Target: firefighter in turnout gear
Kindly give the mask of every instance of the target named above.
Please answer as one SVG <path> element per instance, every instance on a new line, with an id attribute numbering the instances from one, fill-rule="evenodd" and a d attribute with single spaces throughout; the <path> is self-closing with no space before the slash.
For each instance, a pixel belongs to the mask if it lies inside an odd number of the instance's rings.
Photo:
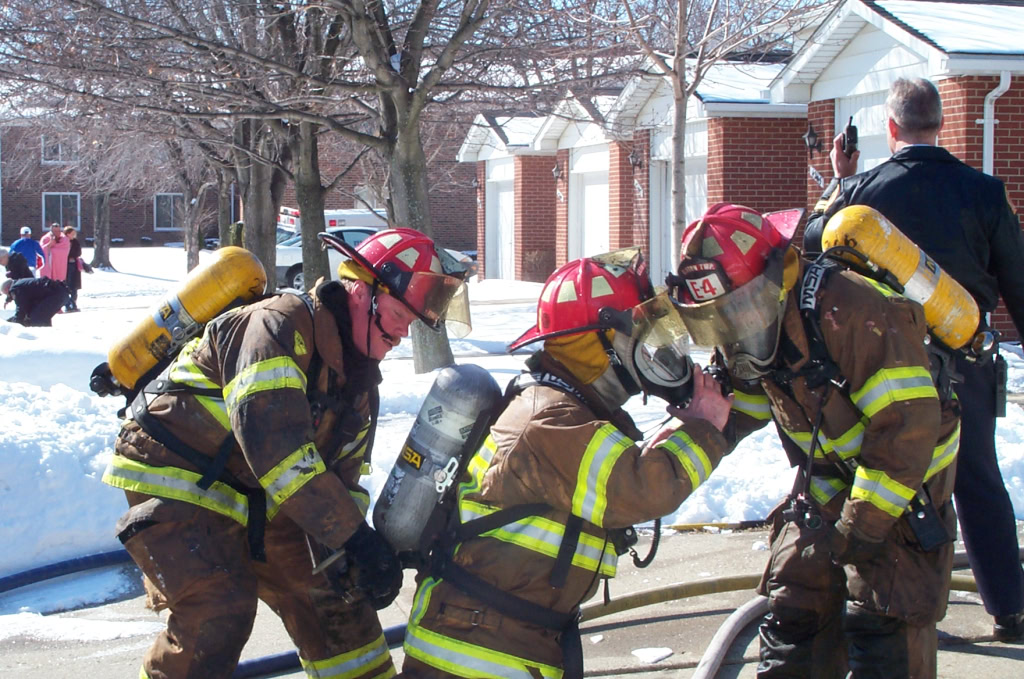
<path id="1" fill-rule="evenodd" d="M 461 280 L 444 274 L 433 241 L 410 228 L 379 231 L 354 249 L 323 234 L 322 239 L 351 257 L 338 268 L 341 281 L 319 282 L 308 295 L 280 293 L 219 315 L 207 324 L 202 335 L 185 345 L 169 367 L 134 400 L 103 481 L 124 490 L 131 508 L 117 523 L 118 536 L 144 574 L 151 606 L 169 610 L 166 627 L 143 658 L 141 678 L 208 679 L 231 677 L 253 624 L 259 597 L 282 619 L 309 677 L 384 678 L 395 673 L 375 609 L 386 607 L 401 588 L 401 568 L 389 546 L 363 520 L 370 500 L 358 480 L 368 470 L 378 405 L 379 361 L 408 334 L 409 324 L 418 318 L 437 328 L 454 296 L 464 291 Z"/>
<path id="2" fill-rule="evenodd" d="M 769 600 L 770 611 L 761 624 L 759 678 L 794 677 L 821 679 L 860 678 L 925 679 L 936 677 L 936 622 L 944 616 L 948 596 L 956 521 L 951 499 L 959 437 L 958 409 L 950 391 L 939 396 L 930 368 L 923 308 L 880 284 L 844 269 L 805 261 L 788 244 L 802 211 L 763 215 L 742 206 L 718 204 L 685 230 L 678 276 L 670 276 L 688 330 L 696 345 L 715 347 L 736 391 L 731 422 L 738 439 L 774 420 L 790 462 L 799 468 L 791 496 L 772 513 L 771 557 L 759 589 Z"/>
<path id="3" fill-rule="evenodd" d="M 541 340 L 545 346 L 529 358 L 526 370 L 508 386 L 505 405 L 455 488 L 456 500 L 449 527 L 428 571 L 421 574 L 405 638 L 403 677 L 573 678 L 582 676 L 582 655 L 577 624 L 580 604 L 595 593 L 601 580 L 615 576 L 619 539 L 631 525 L 671 513 L 710 475 L 726 450 L 722 432 L 731 404 L 711 377 L 692 369 L 678 312 L 665 293 L 655 296 L 638 248 L 568 262 L 549 277 L 538 302 L 537 324 L 510 345 L 510 351 Z M 641 452 L 639 431 L 621 406 L 641 389 L 677 403 L 689 397 L 693 398 L 661 445 Z"/>

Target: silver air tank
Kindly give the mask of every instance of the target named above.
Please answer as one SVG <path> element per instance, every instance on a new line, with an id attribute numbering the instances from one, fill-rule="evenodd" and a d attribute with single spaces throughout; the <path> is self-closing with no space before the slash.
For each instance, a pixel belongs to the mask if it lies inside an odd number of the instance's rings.
<path id="1" fill-rule="evenodd" d="M 486 429 L 476 424 L 482 413 L 486 416 L 497 408 L 502 398 L 501 389 L 487 370 L 472 364 L 447 366 L 438 374 L 420 410 L 401 452 L 376 502 L 373 513 L 373 524 L 397 552 L 418 550 L 431 515 L 449 487 L 455 483 L 462 464 L 463 450 L 471 457 L 482 442 Z M 479 440 L 467 441 L 471 436 Z"/>

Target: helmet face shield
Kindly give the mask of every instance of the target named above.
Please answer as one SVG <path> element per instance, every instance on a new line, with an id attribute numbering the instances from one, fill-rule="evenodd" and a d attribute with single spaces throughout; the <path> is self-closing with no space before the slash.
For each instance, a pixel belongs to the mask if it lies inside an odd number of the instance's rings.
<path id="1" fill-rule="evenodd" d="M 330 234 L 322 233 L 318 235 L 325 247 L 330 246 L 350 259 L 338 267 L 339 276 L 377 284 L 385 292 L 399 301 L 432 329 L 439 330 L 443 321 L 447 321 L 454 337 L 463 338 L 471 331 L 468 292 L 461 276 L 445 273 L 432 240 L 412 229 L 392 229 L 378 232 L 355 247 Z"/>
<path id="2" fill-rule="evenodd" d="M 471 329 L 468 292 L 464 281 L 449 275 L 426 272 L 412 272 L 402 295 L 391 294 L 399 299 L 428 325 L 438 330 L 442 321 L 446 322 L 448 328 L 456 338 L 466 337 Z"/>
<path id="3" fill-rule="evenodd" d="M 730 369 L 741 379 L 756 379 L 766 372 L 766 368 L 774 359 L 778 345 L 785 295 L 781 285 L 782 257 L 772 257 L 762 274 L 725 294 L 705 302 L 679 303 L 683 321 L 695 344 L 708 348 L 719 347 L 725 356 Z M 677 294 L 682 295 L 681 290 L 677 288 Z"/>

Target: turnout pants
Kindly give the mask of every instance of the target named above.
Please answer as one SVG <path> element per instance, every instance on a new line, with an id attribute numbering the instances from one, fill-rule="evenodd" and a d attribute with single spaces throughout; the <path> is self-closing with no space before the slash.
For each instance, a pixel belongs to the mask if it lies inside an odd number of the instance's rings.
<path id="1" fill-rule="evenodd" d="M 396 674 L 375 609 L 364 598 L 348 603 L 334 591 L 322 574 L 314 576 L 303 531 L 282 514 L 266 525 L 266 564 L 250 560 L 245 526 L 220 514 L 187 503 L 127 493 L 133 506 L 117 526 L 124 545 L 143 572 L 150 604 L 155 610 L 169 609 L 167 625 L 144 657 L 141 677 L 152 679 L 230 679 L 253 626 L 259 597 L 279 616 L 298 651 L 303 668 L 310 677 L 328 676 L 345 679 L 385 679 Z"/>
<path id="2" fill-rule="evenodd" d="M 994 616 L 1010 615 L 1024 610 L 1024 576 L 1019 557 L 1019 548 L 1013 508 L 998 466 L 995 447 L 995 369 L 992 363 L 981 366 L 970 364 L 958 358 L 956 367 L 966 380 L 955 387 L 961 409 L 961 445 L 958 457 L 954 495 L 961 532 L 970 564 L 987 612 Z"/>
<path id="3" fill-rule="evenodd" d="M 759 590 L 769 598 L 769 612 L 760 626 L 760 660 L 757 671 L 757 679 L 845 679 L 848 670 L 852 679 L 935 679 L 937 640 L 934 622 L 921 626 L 912 626 L 901 620 L 870 609 L 867 602 L 847 602 L 847 577 L 844 569 L 834 564 L 822 542 L 828 534 L 827 527 L 811 530 L 792 522 L 782 522 L 777 511 L 773 528 L 771 558 Z"/>

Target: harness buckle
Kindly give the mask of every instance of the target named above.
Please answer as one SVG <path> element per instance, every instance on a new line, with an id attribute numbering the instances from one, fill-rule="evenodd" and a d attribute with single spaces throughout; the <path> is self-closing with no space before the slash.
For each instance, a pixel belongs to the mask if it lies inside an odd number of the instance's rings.
<path id="1" fill-rule="evenodd" d="M 474 627 L 482 625 L 484 621 L 484 612 L 477 609 L 472 610 L 472 615 L 469 621 L 469 624 Z"/>
<path id="2" fill-rule="evenodd" d="M 447 489 L 451 486 L 455 479 L 459 468 L 459 459 L 453 456 L 447 463 L 444 468 L 436 470 L 433 475 L 435 483 L 435 490 L 439 495 L 443 495 Z"/>

